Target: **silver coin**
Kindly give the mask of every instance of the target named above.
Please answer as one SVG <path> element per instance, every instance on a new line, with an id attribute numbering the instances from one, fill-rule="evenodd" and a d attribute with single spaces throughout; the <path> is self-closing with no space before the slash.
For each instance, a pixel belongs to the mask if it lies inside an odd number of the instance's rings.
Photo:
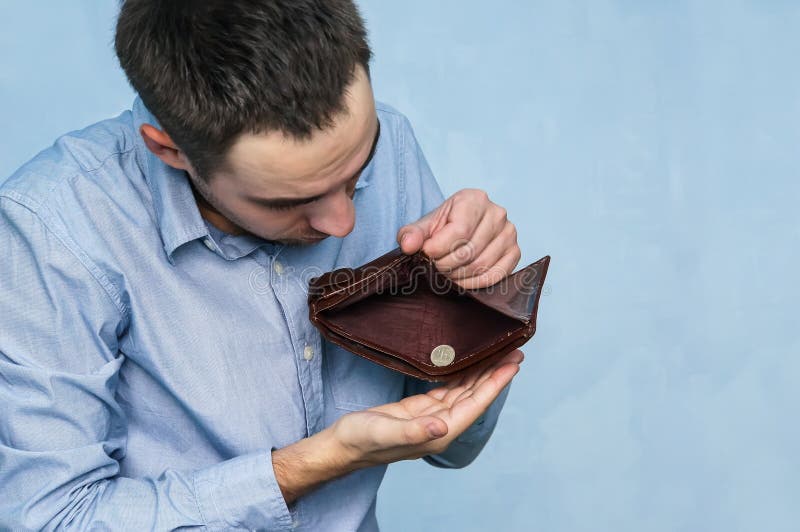
<path id="1" fill-rule="evenodd" d="M 454 361 L 455 355 L 455 350 L 450 345 L 444 344 L 434 348 L 431 353 L 431 361 L 436 366 L 445 366 L 449 365 Z"/>

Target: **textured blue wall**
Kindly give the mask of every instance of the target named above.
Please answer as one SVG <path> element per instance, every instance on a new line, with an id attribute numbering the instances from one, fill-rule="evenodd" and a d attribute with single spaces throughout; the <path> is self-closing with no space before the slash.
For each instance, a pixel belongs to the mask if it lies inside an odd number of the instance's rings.
<path id="1" fill-rule="evenodd" d="M 549 253 L 553 258 L 536 337 L 525 348 L 527 356 L 492 440 L 469 469 L 439 471 L 419 461 L 391 467 L 379 497 L 379 515 L 385 530 L 698 531 L 797 530 L 800 522 L 800 428 L 800 337 L 798 263 L 800 259 L 800 36 L 800 3 L 785 0 L 593 1 L 362 0 L 376 54 L 373 72 L 377 96 L 408 113 L 446 194 L 467 186 L 485 188 L 518 226 L 525 264 Z M 117 113 L 133 99 L 110 49 L 116 1 L 0 3 L 0 175 L 6 175 L 60 133 Z"/>

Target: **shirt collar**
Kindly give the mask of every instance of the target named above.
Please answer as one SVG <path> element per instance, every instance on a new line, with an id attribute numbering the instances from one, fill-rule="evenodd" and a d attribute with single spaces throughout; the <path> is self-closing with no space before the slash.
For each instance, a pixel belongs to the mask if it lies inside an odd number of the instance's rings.
<path id="1" fill-rule="evenodd" d="M 166 165 L 146 147 L 139 131 L 142 124 L 151 124 L 160 128 L 160 124 L 144 105 L 141 98 L 137 97 L 132 108 L 137 153 L 142 165 L 145 179 L 152 194 L 155 212 L 165 252 L 171 264 L 174 251 L 185 243 L 208 236 L 208 231 L 193 195 L 186 172 Z"/>
<path id="2" fill-rule="evenodd" d="M 168 260 L 173 264 L 173 254 L 177 248 L 191 241 L 210 237 L 209 229 L 201 215 L 185 171 L 174 168 L 164 163 L 147 148 L 139 132 L 141 125 L 148 124 L 161 128 L 156 118 L 146 107 L 137 95 L 132 108 L 136 148 L 144 172 L 144 176 L 152 195 L 160 234 Z M 220 250 L 227 260 L 234 259 L 248 254 L 261 245 L 268 244 L 268 241 L 253 237 L 232 237 L 229 248 Z M 356 191 L 369 185 L 375 160 L 374 155 L 362 172 L 355 186 Z M 380 135 L 375 149 L 376 153 L 381 145 L 385 143 L 385 135 Z M 219 240 L 219 234 L 214 240 Z"/>

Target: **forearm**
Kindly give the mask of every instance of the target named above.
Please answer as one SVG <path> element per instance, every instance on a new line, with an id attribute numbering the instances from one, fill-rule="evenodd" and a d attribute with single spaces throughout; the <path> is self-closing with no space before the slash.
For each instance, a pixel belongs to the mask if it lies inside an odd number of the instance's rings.
<path id="1" fill-rule="evenodd" d="M 115 468 L 111 462 L 94 470 L 100 463 L 84 452 L 72 451 L 70 456 L 41 453 L 41 458 L 29 461 L 13 452 L 5 455 L 11 460 L 5 463 L 0 478 L 0 530 L 87 530 L 99 528 L 106 530 L 170 530 L 179 528 L 204 527 L 232 529 L 252 529 L 266 524 L 273 529 L 291 525 L 291 518 L 269 465 L 269 452 L 261 452 L 245 455 L 194 471 L 167 470 L 158 477 L 115 477 L 97 478 L 113 472 Z M 91 463 L 91 472 L 78 472 L 87 463 Z M 26 468 L 26 474 L 13 474 L 21 467 Z"/>
<path id="2" fill-rule="evenodd" d="M 348 473 L 358 468 L 353 461 L 348 459 L 342 449 L 333 436 L 331 429 L 326 429 L 316 434 L 280 449 L 272 450 L 272 464 L 276 479 L 287 505 L 291 505 L 294 501 L 323 483 Z"/>

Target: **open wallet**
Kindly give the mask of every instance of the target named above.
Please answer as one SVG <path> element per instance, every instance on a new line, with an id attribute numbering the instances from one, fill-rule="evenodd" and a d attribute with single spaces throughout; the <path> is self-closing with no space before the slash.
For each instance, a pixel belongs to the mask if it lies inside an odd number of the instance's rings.
<path id="1" fill-rule="evenodd" d="M 491 287 L 469 290 L 461 288 L 436 268 L 433 260 L 421 252 L 409 255 L 395 249 L 359 267 L 335 269 L 310 280 L 308 297 L 310 321 L 327 340 L 387 368 L 428 381 L 452 381 L 475 369 L 487 367 L 527 341 L 534 335 L 539 301 L 551 257 L 546 256 L 508 276 Z"/>

